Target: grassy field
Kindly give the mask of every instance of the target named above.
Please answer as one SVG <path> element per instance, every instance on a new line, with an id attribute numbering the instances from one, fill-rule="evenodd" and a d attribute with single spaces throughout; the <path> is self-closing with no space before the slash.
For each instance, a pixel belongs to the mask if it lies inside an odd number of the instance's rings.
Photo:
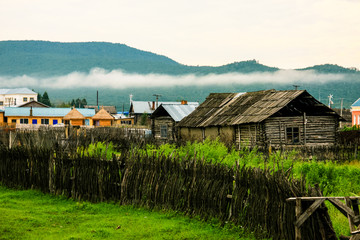
<path id="1" fill-rule="evenodd" d="M 240 228 L 232 228 L 228 226 L 221 228 L 215 220 L 208 223 L 182 216 L 179 214 L 172 212 L 149 211 L 145 209 L 140 209 L 129 206 L 120 206 L 115 204 L 105 203 L 93 204 L 85 202 L 77 202 L 59 197 L 44 194 L 40 192 L 32 190 L 13 190 L 0 186 L 0 239 L 256 239 L 253 237 L 247 237 Z"/>

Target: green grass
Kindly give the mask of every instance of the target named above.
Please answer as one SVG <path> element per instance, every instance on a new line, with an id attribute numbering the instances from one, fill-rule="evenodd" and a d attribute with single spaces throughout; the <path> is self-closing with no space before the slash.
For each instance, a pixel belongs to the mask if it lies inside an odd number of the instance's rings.
<path id="1" fill-rule="evenodd" d="M 60 197 L 44 194 L 38 191 L 30 190 L 16 190 L 10 189 L 0 186 L 0 239 L 256 239 L 252 236 L 246 235 L 242 229 L 225 225 L 225 227 L 220 227 L 217 221 L 211 221 L 207 223 L 194 219 L 186 217 L 174 212 L 151 211 L 130 206 L 120 206 L 116 204 L 105 203 L 93 204 L 86 202 L 77 202 Z"/>

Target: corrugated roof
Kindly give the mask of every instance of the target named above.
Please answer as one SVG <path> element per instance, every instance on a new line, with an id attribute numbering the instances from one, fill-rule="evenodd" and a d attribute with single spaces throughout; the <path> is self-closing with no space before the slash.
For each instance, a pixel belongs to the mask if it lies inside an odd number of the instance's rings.
<path id="1" fill-rule="evenodd" d="M 65 115 L 71 111 L 71 109 L 69 108 L 32 108 L 32 110 L 33 116 L 46 117 L 64 117 Z M 5 107 L 5 116 L 30 116 L 30 107 Z"/>
<path id="2" fill-rule="evenodd" d="M 360 107 L 360 98 L 352 104 L 351 107 Z"/>
<path id="3" fill-rule="evenodd" d="M 108 112 L 111 114 L 115 114 L 117 113 L 116 108 L 115 106 L 99 106 L 99 109 L 98 106 L 92 105 L 87 105 L 83 107 L 88 108 L 96 109 L 95 110 L 96 114 L 99 110 L 100 111 L 101 108 L 103 108 Z"/>
<path id="4" fill-rule="evenodd" d="M 156 102 L 150 101 L 132 101 L 132 103 L 133 113 L 136 114 L 151 113 L 150 114 L 154 112 L 153 105 L 153 103 L 156 109 Z M 160 102 L 159 100 L 158 104 L 158 108 L 161 104 L 166 104 L 181 105 L 181 102 Z M 188 102 L 187 104 L 189 105 L 198 104 L 197 102 Z"/>
<path id="5" fill-rule="evenodd" d="M 195 110 L 198 105 L 200 104 L 196 103 L 198 104 L 189 104 L 191 105 L 186 104 L 182 105 L 176 104 L 162 104 L 161 107 L 163 107 L 174 120 L 176 122 L 178 122 Z"/>
<path id="6" fill-rule="evenodd" d="M 37 93 L 27 88 L 16 88 L 12 89 L 0 89 L 0 94 L 37 94 Z"/>
<path id="7" fill-rule="evenodd" d="M 63 117 L 68 114 L 71 110 L 71 108 L 32 108 L 32 116 L 45 117 Z M 5 116 L 22 116 L 26 117 L 30 116 L 30 107 L 5 107 Z M 95 110 L 93 109 L 77 109 L 83 116 L 87 117 L 91 117 L 95 115 Z"/>
<path id="8" fill-rule="evenodd" d="M 235 125 L 260 122 L 280 111 L 288 105 L 292 101 L 304 93 L 304 99 L 301 104 L 306 108 L 313 108 L 307 110 L 316 112 L 318 110 L 328 114 L 337 114 L 319 102 L 304 90 L 293 90 L 283 91 L 267 90 L 265 91 L 250 92 L 241 94 L 235 93 L 211 93 L 202 104 L 194 111 L 178 123 L 178 126 L 183 127 L 203 127 L 214 126 Z M 298 111 L 295 109 L 287 108 L 286 111 Z"/>

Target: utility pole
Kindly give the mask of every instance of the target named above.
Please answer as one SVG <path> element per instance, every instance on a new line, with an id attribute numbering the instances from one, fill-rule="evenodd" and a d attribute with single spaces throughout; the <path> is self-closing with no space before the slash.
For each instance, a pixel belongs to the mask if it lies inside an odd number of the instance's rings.
<path id="1" fill-rule="evenodd" d="M 343 110 L 343 99 L 345 98 L 340 98 L 341 100 L 341 106 L 340 111 L 340 115 L 342 118 Z M 340 120 L 340 128 L 342 128 L 342 123 Z"/>
<path id="2" fill-rule="evenodd" d="M 298 87 L 300 87 L 300 85 L 293 85 L 296 91 L 297 89 L 298 91 Z"/>
<path id="3" fill-rule="evenodd" d="M 333 96 L 331 93 L 328 97 L 329 101 L 328 103 L 328 107 L 331 108 L 331 104 L 333 104 L 332 98 L 333 100 Z"/>

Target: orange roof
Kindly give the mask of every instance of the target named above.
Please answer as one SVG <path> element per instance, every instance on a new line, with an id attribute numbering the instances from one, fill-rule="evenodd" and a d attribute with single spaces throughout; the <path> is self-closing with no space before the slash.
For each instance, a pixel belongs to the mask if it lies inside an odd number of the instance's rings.
<path id="1" fill-rule="evenodd" d="M 67 120 L 78 119 L 85 119 L 85 117 L 75 108 L 74 108 L 66 115 L 65 115 L 63 119 Z"/>
<path id="2" fill-rule="evenodd" d="M 101 120 L 99 119 L 103 120 L 105 119 L 108 120 L 112 120 L 115 118 L 109 114 L 103 107 L 102 109 L 93 116 L 92 119 Z"/>

